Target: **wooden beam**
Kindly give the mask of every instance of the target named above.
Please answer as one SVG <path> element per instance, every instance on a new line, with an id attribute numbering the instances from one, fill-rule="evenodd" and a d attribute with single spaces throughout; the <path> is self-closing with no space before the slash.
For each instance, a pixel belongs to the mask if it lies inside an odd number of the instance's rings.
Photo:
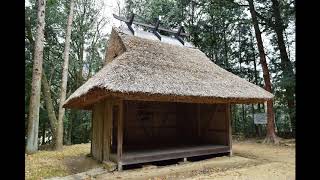
<path id="1" fill-rule="evenodd" d="M 132 22 L 133 24 L 142 26 L 147 27 L 152 29 L 156 28 L 154 27 L 156 26 L 147 24 L 140 22 L 138 22 L 133 20 Z M 128 23 L 131 21 L 129 20 L 128 20 L 122 17 L 118 16 L 114 14 L 113 13 L 113 17 L 117 19 L 126 23 Z M 175 34 L 178 32 L 171 30 L 170 30 L 160 27 L 158 27 L 158 31 L 159 30 Z M 184 33 L 180 33 L 181 36 L 188 36 L 191 34 L 186 33 L 182 32 Z"/>
<path id="2" fill-rule="evenodd" d="M 121 171 L 122 169 L 122 161 L 123 145 L 123 102 L 121 99 L 119 105 L 118 118 L 118 123 L 117 144 L 117 154 L 118 166 L 118 170 Z"/>
<path id="3" fill-rule="evenodd" d="M 181 34 L 182 29 L 183 31 L 183 26 L 180 26 L 176 34 L 175 33 L 175 38 L 178 40 L 180 40 L 178 41 L 184 45 L 184 41 L 183 40 L 180 36 Z"/>
<path id="4" fill-rule="evenodd" d="M 132 27 L 132 25 L 134 18 L 134 14 L 132 14 L 129 21 L 127 22 L 126 23 L 129 29 L 134 36 L 134 31 Z"/>
<path id="5" fill-rule="evenodd" d="M 131 153 L 129 152 L 125 154 L 122 160 L 122 165 L 125 165 L 141 163 L 166 160 L 173 159 L 185 158 L 197 156 L 207 155 L 214 154 L 225 153 L 229 152 L 229 150 L 228 146 L 218 145 L 205 145 L 203 146 L 199 145 L 201 146 L 187 148 L 189 147 L 183 147 L 160 150 L 147 151 L 139 152 L 133 152 Z"/>
<path id="6" fill-rule="evenodd" d="M 153 34 L 161 41 L 161 37 L 159 33 L 158 34 L 159 23 L 160 25 L 160 21 L 161 20 L 157 19 L 155 26 L 153 30 Z"/>

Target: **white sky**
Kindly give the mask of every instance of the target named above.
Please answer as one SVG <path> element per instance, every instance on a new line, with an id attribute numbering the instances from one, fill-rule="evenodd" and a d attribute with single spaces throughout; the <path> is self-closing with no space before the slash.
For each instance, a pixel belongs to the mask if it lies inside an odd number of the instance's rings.
<path id="1" fill-rule="evenodd" d="M 118 4 L 116 3 L 120 3 L 120 6 L 121 8 L 124 7 L 124 0 L 101 0 L 101 1 L 104 5 L 105 8 L 103 13 L 106 18 L 110 21 L 110 24 L 106 25 L 103 33 L 110 33 L 111 31 L 112 26 L 119 26 L 120 24 L 120 22 L 118 20 L 114 19 L 112 15 L 113 13 L 118 15 Z M 29 1 L 30 0 L 25 0 L 25 5 L 26 7 L 31 5 Z"/>
<path id="2" fill-rule="evenodd" d="M 25 7 L 31 6 L 30 5 L 30 4 L 29 0 L 25 0 Z"/>
<path id="3" fill-rule="evenodd" d="M 104 33 L 110 33 L 111 31 L 112 26 L 118 26 L 120 25 L 120 21 L 113 18 L 112 14 L 114 14 L 118 15 L 118 4 L 116 3 L 120 3 L 120 7 L 123 8 L 124 6 L 124 0 L 102 0 L 105 6 L 104 12 L 103 13 L 105 16 L 110 22 L 109 24 L 105 26 L 104 31 Z"/>

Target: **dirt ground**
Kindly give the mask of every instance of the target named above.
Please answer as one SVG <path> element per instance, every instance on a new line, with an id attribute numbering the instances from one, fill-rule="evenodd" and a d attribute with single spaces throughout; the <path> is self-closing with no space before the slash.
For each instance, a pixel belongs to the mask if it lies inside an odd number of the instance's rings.
<path id="1" fill-rule="evenodd" d="M 216 172 L 212 173 L 204 174 L 194 177 L 187 179 L 206 179 L 229 180 L 234 179 L 241 180 L 256 179 L 267 180 L 271 179 L 278 180 L 291 180 L 295 179 L 295 146 L 293 142 L 288 141 L 288 143 L 284 142 L 282 146 L 267 145 L 263 144 L 258 144 L 254 141 L 247 141 L 243 142 L 238 142 L 233 145 L 234 156 L 243 157 L 252 160 L 248 165 L 237 168 L 231 168 L 225 171 Z"/>
<path id="2" fill-rule="evenodd" d="M 146 168 L 130 170 L 119 172 L 108 173 L 96 176 L 95 179 L 152 179 L 156 180 L 161 179 L 187 179 L 192 180 L 197 179 L 238 180 L 271 180 L 269 179 L 278 180 L 291 180 L 295 179 L 295 146 L 293 141 L 282 142 L 282 145 L 268 145 L 259 143 L 255 140 L 245 140 L 247 141 L 234 142 L 233 147 L 233 157 L 220 157 L 194 162 L 184 164 L 164 166 L 150 169 Z"/>
<path id="3" fill-rule="evenodd" d="M 248 180 L 255 179 L 268 180 L 273 179 L 278 180 L 291 180 L 295 179 L 295 144 L 294 140 L 281 141 L 281 145 L 269 145 L 258 143 L 258 140 L 252 139 L 253 140 L 237 141 L 233 141 L 233 157 L 224 156 L 208 158 L 203 160 L 194 161 L 190 160 L 189 162 L 183 163 L 177 161 L 166 165 L 147 164 L 142 168 L 140 167 L 132 168 L 119 172 L 118 171 L 108 172 L 102 169 L 102 165 L 85 156 L 90 152 L 90 144 L 68 146 L 58 155 L 53 152 L 45 151 L 26 157 L 26 179 L 41 179 L 44 177 L 64 176 L 81 172 L 91 169 L 101 169 L 100 172 L 92 175 L 83 173 L 78 179 L 95 179 L 99 180 L 106 179 L 150 179 L 154 180 L 171 179 L 187 179 L 192 180 L 196 179 L 239 180 Z M 60 179 L 74 179 L 75 176 L 68 176 Z"/>

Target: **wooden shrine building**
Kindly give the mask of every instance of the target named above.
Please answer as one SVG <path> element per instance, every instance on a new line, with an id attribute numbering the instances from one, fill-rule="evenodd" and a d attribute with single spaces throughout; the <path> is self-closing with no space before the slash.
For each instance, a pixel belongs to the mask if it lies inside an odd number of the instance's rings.
<path id="1" fill-rule="evenodd" d="M 113 28 L 106 52 L 105 63 L 104 67 L 79 88 L 65 101 L 64 108 L 71 108 L 92 110 L 92 133 L 91 152 L 93 157 L 100 161 L 115 161 L 120 171 L 123 165 L 182 158 L 220 153 L 232 153 L 230 114 L 230 103 L 262 103 L 273 98 L 272 94 L 261 88 L 227 71 L 213 63 L 204 53 L 187 42 L 182 43 L 179 39 L 159 34 L 160 38 L 152 33 L 135 29 L 134 34 L 127 26 L 118 28 Z"/>

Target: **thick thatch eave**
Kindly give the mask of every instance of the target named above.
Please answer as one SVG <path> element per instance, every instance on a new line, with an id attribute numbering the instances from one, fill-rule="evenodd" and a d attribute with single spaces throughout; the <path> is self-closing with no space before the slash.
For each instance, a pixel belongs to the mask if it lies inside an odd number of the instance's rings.
<path id="1" fill-rule="evenodd" d="M 256 103 L 265 101 L 273 98 L 272 94 L 257 86 L 229 72 L 218 66 L 211 61 L 199 50 L 195 48 L 180 46 L 148 39 L 137 37 L 124 33 L 118 29 L 113 29 L 108 50 L 109 56 L 106 65 L 95 75 L 91 78 L 71 95 L 65 103 L 64 107 L 71 108 L 84 108 L 88 109 L 93 104 L 107 97 L 115 97 L 124 99 L 139 100 L 168 101 L 183 102 L 206 103 Z"/>
<path id="2" fill-rule="evenodd" d="M 269 99 L 253 98 L 227 98 L 211 97 L 189 96 L 166 95 L 162 94 L 158 94 L 136 93 L 131 93 L 111 92 L 101 88 L 93 89 L 84 96 L 83 96 L 69 100 L 64 106 L 66 108 L 84 109 L 88 110 L 92 109 L 93 105 L 105 99 L 112 99 L 110 98 L 117 99 L 131 100 L 150 101 L 163 101 L 191 103 L 204 103 L 211 104 L 220 103 L 243 104 L 262 103 Z"/>

